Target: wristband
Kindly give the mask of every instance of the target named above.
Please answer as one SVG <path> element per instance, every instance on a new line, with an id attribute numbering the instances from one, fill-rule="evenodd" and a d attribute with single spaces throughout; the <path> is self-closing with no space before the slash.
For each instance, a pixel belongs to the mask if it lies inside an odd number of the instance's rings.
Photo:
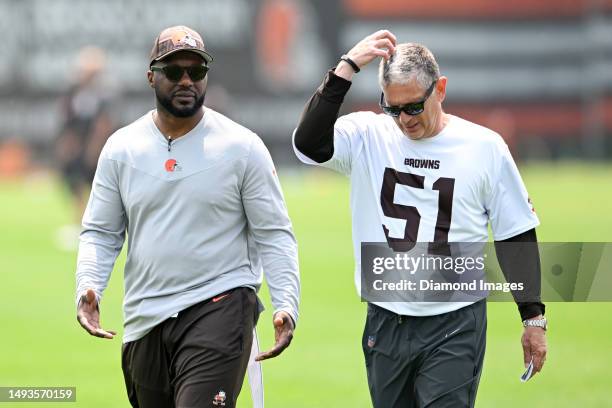
<path id="1" fill-rule="evenodd" d="M 344 55 L 339 59 L 342 61 L 344 61 L 350 65 L 354 71 L 356 73 L 360 72 L 360 69 L 358 65 L 350 58 L 346 55 Z"/>

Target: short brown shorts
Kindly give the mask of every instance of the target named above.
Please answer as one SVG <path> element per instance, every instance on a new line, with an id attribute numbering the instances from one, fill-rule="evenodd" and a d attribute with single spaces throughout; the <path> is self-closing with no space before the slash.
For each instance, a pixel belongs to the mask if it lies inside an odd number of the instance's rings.
<path id="1" fill-rule="evenodd" d="M 129 401 L 133 407 L 146 408 L 234 407 L 242 385 L 250 354 L 254 328 L 260 312 L 259 301 L 253 289 L 240 287 L 221 294 L 192 306 L 180 312 L 177 317 L 166 319 L 141 339 L 123 344 L 122 365 Z"/>

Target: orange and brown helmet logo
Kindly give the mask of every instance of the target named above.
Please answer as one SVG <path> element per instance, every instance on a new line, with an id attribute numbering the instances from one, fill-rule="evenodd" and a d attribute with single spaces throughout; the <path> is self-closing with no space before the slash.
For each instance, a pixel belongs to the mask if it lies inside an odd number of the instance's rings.
<path id="1" fill-rule="evenodd" d="M 177 166 L 178 165 L 176 160 L 174 159 L 168 159 L 165 163 L 165 170 L 168 172 L 174 172 Z"/>

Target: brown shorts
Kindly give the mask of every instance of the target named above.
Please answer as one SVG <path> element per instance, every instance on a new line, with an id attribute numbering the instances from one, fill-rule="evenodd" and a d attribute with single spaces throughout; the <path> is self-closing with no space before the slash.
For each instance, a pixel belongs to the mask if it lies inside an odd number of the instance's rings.
<path id="1" fill-rule="evenodd" d="M 122 350 L 122 366 L 129 400 L 133 408 L 147 408 L 234 407 L 242 385 L 250 354 L 254 328 L 260 312 L 259 302 L 256 294 L 252 289 L 240 287 L 226 292 L 181 311 L 176 318 L 170 318 L 158 325 L 141 339 L 124 344 Z"/>

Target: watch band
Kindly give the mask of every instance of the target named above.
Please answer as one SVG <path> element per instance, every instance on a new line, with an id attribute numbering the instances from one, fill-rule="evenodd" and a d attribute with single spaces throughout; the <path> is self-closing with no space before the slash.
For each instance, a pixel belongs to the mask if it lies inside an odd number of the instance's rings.
<path id="1" fill-rule="evenodd" d="M 532 319 L 524 320 L 523 322 L 523 326 L 526 327 L 539 327 L 545 330 L 547 330 L 547 321 L 546 317 L 541 319 Z"/>
<path id="2" fill-rule="evenodd" d="M 354 71 L 356 73 L 360 72 L 360 69 L 358 65 L 350 58 L 346 55 L 342 55 L 340 59 L 342 61 L 344 61 L 350 65 Z"/>

